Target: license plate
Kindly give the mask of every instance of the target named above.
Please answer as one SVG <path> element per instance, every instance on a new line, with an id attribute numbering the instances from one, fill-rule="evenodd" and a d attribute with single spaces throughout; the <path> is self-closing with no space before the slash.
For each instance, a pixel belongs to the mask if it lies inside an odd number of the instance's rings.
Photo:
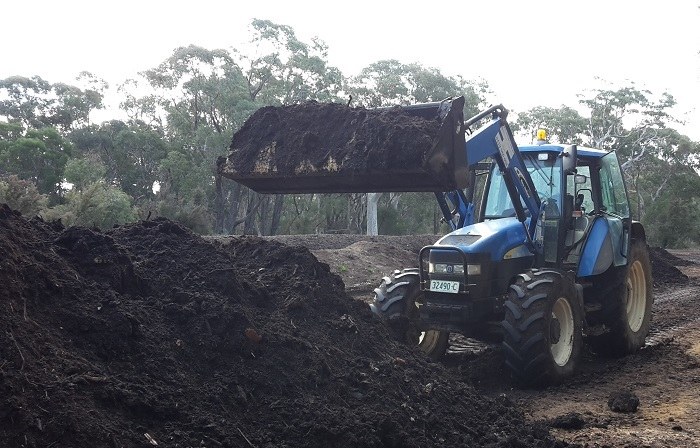
<path id="1" fill-rule="evenodd" d="M 436 292 L 455 293 L 459 293 L 459 287 L 460 283 L 456 281 L 432 280 L 430 282 L 430 291 Z"/>

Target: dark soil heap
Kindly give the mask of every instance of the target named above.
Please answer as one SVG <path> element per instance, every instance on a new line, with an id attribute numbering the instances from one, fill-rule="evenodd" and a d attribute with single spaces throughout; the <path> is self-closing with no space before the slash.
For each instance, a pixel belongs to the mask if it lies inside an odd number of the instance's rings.
<path id="1" fill-rule="evenodd" d="M 694 264 L 670 253 L 664 249 L 659 247 L 649 247 L 649 251 L 652 268 L 652 274 L 654 285 L 658 286 L 670 284 L 680 284 L 689 282 L 689 277 L 679 270 L 676 266 L 686 266 Z"/>
<path id="2" fill-rule="evenodd" d="M 146 447 L 300 447 L 555 446 L 544 428 L 528 425 L 509 403 L 486 399 L 445 369 L 390 341 L 386 329 L 370 315 L 366 306 L 345 297 L 342 281 L 304 249 L 249 237 L 225 245 L 207 242 L 174 222 L 159 219 L 116 228 L 103 233 L 85 228 L 71 228 L 23 218 L 2 204 L 0 214 L 0 439 L 6 447 Z"/>
<path id="3" fill-rule="evenodd" d="M 323 169 L 332 157 L 340 171 L 350 170 L 387 169 L 392 168 L 392 161 L 399 159 L 403 168 L 421 168 L 424 158 L 440 128 L 439 122 L 408 115 L 400 108 L 376 109 L 355 108 L 335 103 L 320 103 L 311 101 L 306 103 L 278 107 L 270 106 L 259 109 L 245 123 L 239 131 L 234 134 L 230 148 L 233 152 L 230 159 L 237 172 L 250 173 L 261 159 L 261 150 L 274 146 L 271 163 L 280 173 L 295 174 L 301 169 Z"/>
<path id="4" fill-rule="evenodd" d="M 466 161 L 460 162 L 454 158 L 464 158 L 463 135 L 451 131 L 461 110 L 443 116 L 444 126 L 438 117 L 438 107 L 433 105 L 411 109 L 398 107 L 381 109 L 354 108 L 335 103 L 320 103 L 313 101 L 295 105 L 263 107 L 254 113 L 233 136 L 228 158 L 220 157 L 217 163 L 218 172 L 223 176 L 237 181 L 256 191 L 264 193 L 307 193 L 413 191 L 449 191 L 465 181 L 461 178 L 457 179 L 458 166 L 466 167 Z"/>

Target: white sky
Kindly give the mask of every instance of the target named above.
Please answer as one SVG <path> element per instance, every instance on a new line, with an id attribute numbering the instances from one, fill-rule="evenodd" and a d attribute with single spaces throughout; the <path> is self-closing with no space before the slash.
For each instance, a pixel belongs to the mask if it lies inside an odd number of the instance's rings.
<path id="1" fill-rule="evenodd" d="M 688 123 L 679 130 L 700 141 L 700 0 L 594 0 L 408 1 L 354 0 L 342 2 L 260 0 L 247 2 L 126 0 L 114 1 L 36 0 L 29 2 L 13 1 L 3 5 L 2 29 L 3 43 L 0 53 L 0 79 L 13 75 L 39 75 L 52 82 L 72 82 L 80 71 L 87 70 L 107 80 L 112 87 L 167 58 L 176 47 L 194 44 L 209 48 L 239 47 L 247 38 L 248 26 L 253 17 L 291 26 L 304 41 L 315 35 L 329 44 L 329 61 L 347 75 L 357 74 L 361 68 L 377 60 L 391 58 L 438 68 L 445 75 L 461 75 L 467 79 L 484 78 L 494 92 L 494 100 L 517 112 L 536 106 L 576 106 L 576 94 L 588 89 L 603 86 L 596 77 L 620 86 L 628 80 L 657 94 L 667 91 L 679 101 L 675 114 Z"/>

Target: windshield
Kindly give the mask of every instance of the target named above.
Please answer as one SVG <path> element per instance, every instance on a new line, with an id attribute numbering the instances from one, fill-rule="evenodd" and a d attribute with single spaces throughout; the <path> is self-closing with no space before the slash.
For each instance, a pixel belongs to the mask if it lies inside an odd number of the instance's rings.
<path id="1" fill-rule="evenodd" d="M 538 160 L 538 154 L 523 154 L 524 161 L 541 201 L 548 200 L 550 207 L 555 206 L 559 209 L 561 202 L 561 159 L 552 153 L 547 160 Z M 492 170 L 489 188 L 486 198 L 484 213 L 486 219 L 492 219 L 515 216 L 515 211 L 507 191 L 505 183 L 498 167 L 495 164 Z"/>

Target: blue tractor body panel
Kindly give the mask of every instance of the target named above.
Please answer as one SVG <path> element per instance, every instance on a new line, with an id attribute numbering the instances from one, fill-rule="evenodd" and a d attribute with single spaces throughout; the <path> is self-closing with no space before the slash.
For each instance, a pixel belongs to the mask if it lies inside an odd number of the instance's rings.
<path id="1" fill-rule="evenodd" d="M 439 240 L 436 245 L 441 245 L 457 247 L 466 254 L 489 254 L 491 261 L 500 261 L 506 258 L 506 254 L 514 249 L 522 246 L 523 250 L 517 253 L 526 256 L 533 255 L 523 246 L 527 239 L 526 229 L 515 217 L 487 221 L 474 224 L 454 231 Z"/>
<path id="2" fill-rule="evenodd" d="M 608 222 L 604 219 L 597 219 L 594 223 L 582 252 L 577 273 L 577 277 L 585 277 L 597 274 L 600 269 L 600 264 L 604 261 L 599 259 L 604 252 L 612 253 L 611 247 L 607 247 L 610 245 Z"/>

